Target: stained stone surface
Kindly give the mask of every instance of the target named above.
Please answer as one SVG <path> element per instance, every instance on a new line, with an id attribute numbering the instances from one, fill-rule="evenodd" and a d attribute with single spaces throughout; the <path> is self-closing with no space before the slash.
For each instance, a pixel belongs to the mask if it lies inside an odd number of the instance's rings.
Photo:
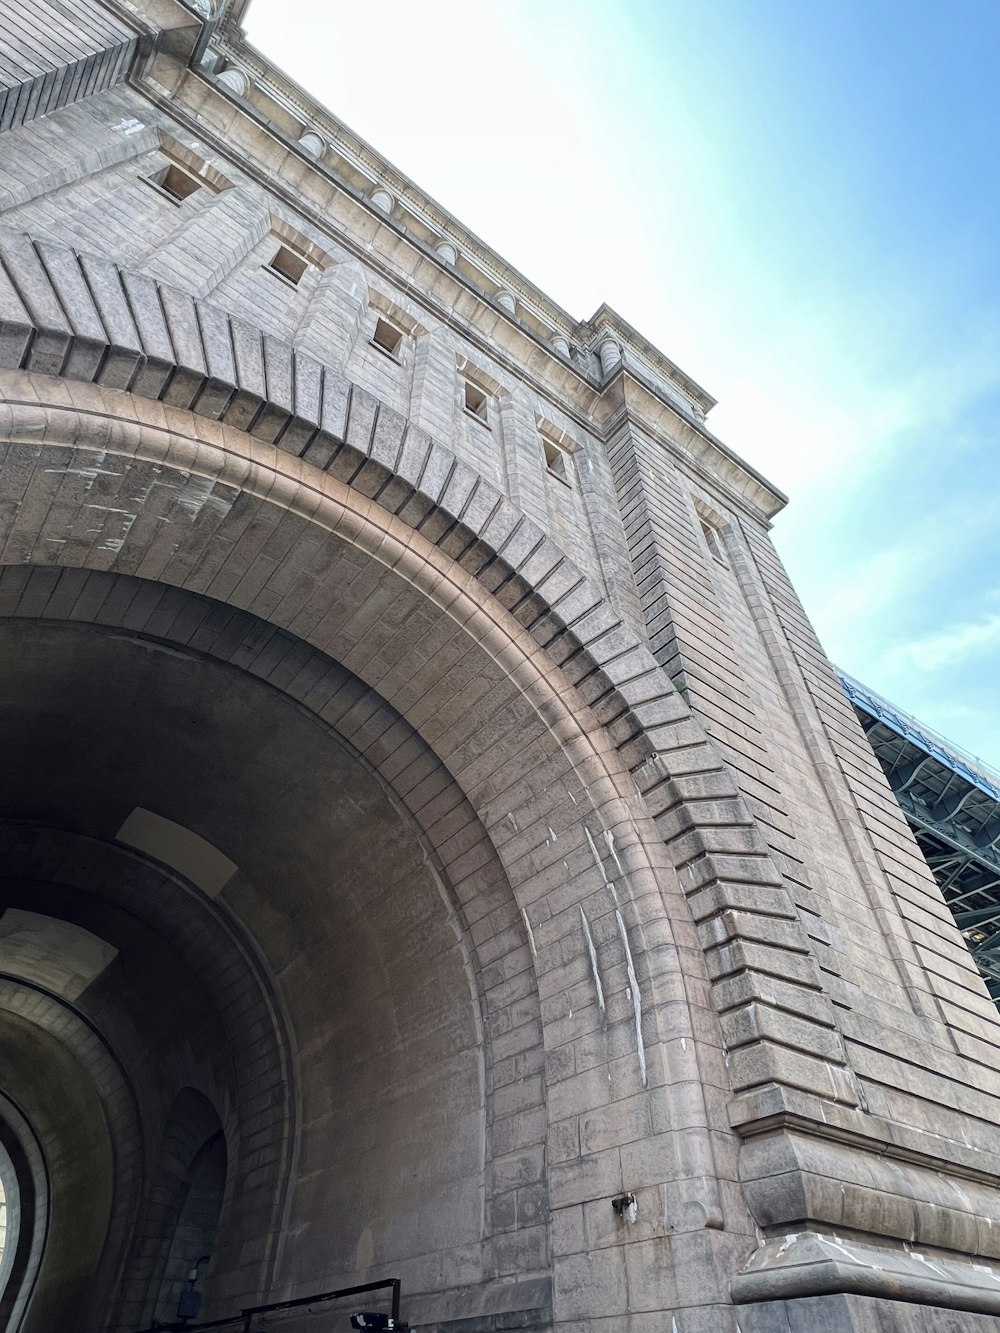
<path id="1" fill-rule="evenodd" d="M 785 497 L 711 434 L 711 396 L 607 306 L 585 321 L 570 316 L 242 41 L 239 0 L 208 8 L 169 0 L 21 6 L 5 34 L 0 154 L 0 886 L 0 1171 L 10 1224 L 0 1263 L 0 1323 L 20 1332 L 126 1333 L 173 1320 L 194 1267 L 203 1319 L 362 1282 L 399 1278 L 410 1324 L 443 1333 L 520 1329 L 649 1333 L 981 1333 L 1000 1326 L 1000 1091 L 997 1014 L 769 540 Z M 174 846 L 199 847 L 230 874 L 208 894 Z M 139 846 L 122 832 L 152 818 L 178 835 Z M 296 1329 L 344 1327 L 339 1316 L 301 1315 Z M 373 340 L 380 319 L 399 335 L 393 352 Z"/>

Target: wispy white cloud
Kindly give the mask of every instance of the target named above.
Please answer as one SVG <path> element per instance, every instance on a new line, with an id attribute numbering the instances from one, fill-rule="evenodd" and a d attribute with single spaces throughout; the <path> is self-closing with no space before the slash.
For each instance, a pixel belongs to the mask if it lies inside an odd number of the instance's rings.
<path id="1" fill-rule="evenodd" d="M 669 23 L 653 22 L 657 7 L 629 0 L 611 6 L 525 0 L 440 0 L 430 27 L 422 7 L 391 0 L 377 8 L 311 5 L 312 42 L 299 42 L 281 0 L 256 0 L 249 13 L 250 38 L 578 317 L 607 299 L 720 400 L 710 427 L 791 497 L 774 538 L 825 646 L 840 664 L 928 720 L 960 697 L 980 720 L 954 718 L 968 737 L 991 730 L 999 754 L 990 653 L 1000 648 L 1000 605 L 982 590 L 1000 560 L 994 500 L 999 481 L 990 394 L 1000 401 L 1000 307 L 992 264 L 994 211 L 985 188 L 949 217 L 911 212 L 907 200 L 949 197 L 932 187 L 946 159 L 906 157 L 907 141 L 872 134 L 866 119 L 881 103 L 839 99 L 840 78 L 814 91 L 797 85 L 799 52 L 786 21 L 769 32 L 731 6 L 672 7 Z M 370 64 L 357 58 L 377 37 L 382 95 L 373 98 Z M 501 96 L 482 99 L 483 64 L 467 57 L 482 48 Z M 415 52 L 424 75 L 416 104 L 411 94 Z M 799 41 L 822 29 L 805 9 Z M 456 115 L 455 107 L 475 105 L 476 116 Z"/>
<path id="2" fill-rule="evenodd" d="M 977 620 L 956 622 L 938 631 L 923 635 L 908 642 L 896 645 L 885 655 L 884 664 L 890 670 L 913 668 L 929 672 L 966 663 L 970 659 L 1000 649 L 1000 613 L 990 613 Z"/>

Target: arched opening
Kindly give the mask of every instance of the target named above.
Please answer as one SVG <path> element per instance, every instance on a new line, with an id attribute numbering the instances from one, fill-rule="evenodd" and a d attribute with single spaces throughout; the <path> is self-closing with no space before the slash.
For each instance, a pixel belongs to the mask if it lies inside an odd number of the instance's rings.
<path id="1" fill-rule="evenodd" d="M 486 1217 L 486 1041 L 465 923 L 446 886 L 445 870 L 399 802 L 344 739 L 272 683 L 183 642 L 70 620 L 0 626 L 0 730 L 19 772 L 0 778 L 3 861 L 0 970 L 68 1007 L 99 1036 L 130 1091 L 145 1156 L 126 1170 L 117 1136 L 110 1132 L 90 1196 L 107 1209 L 91 1256 L 81 1260 L 72 1306 L 60 1301 L 66 1257 L 44 1252 L 36 1295 L 16 1329 L 36 1333 L 38 1308 L 51 1326 L 130 1330 L 200 1308 L 200 1317 L 216 1317 L 255 1300 L 346 1284 L 407 1267 L 411 1289 L 432 1288 L 447 1260 L 457 1282 L 482 1281 Z M 197 617 L 219 635 L 230 620 L 235 658 L 261 637 L 260 623 L 201 599 Z M 17 1087 L 37 1097 L 59 1048 L 59 1023 L 52 1017 Z M 82 1055 L 75 1079 L 91 1099 L 96 1134 L 110 1113 L 100 1074 Z M 275 1002 L 284 1012 L 298 1096 L 267 1029 Z M 82 1215 L 70 1199 L 53 1219 L 65 1233 Z M 202 875 L 214 851 L 230 869 L 222 882 Z M 276 1224 L 284 1207 L 298 1214 L 293 1244 Z M 333 691 L 349 681 L 327 661 Z M 0 1025 L 5 1056 L 14 1019 Z M 38 1017 L 18 1021 L 29 1034 Z"/>
<path id="2" fill-rule="evenodd" d="M 189 1169 L 190 1176 L 168 1255 L 157 1304 L 157 1317 L 164 1322 L 180 1318 L 194 1319 L 199 1312 L 201 1300 L 200 1285 L 212 1258 L 226 1178 L 226 1156 L 224 1139 L 221 1131 L 202 1146 Z"/>
<path id="3" fill-rule="evenodd" d="M 37 1140 L 21 1110 L 0 1092 L 0 1188 L 3 1192 L 4 1218 L 3 1250 L 0 1254 L 0 1328 L 15 1328 L 31 1294 L 48 1223 L 49 1201 L 47 1173 Z"/>
<path id="4" fill-rule="evenodd" d="M 402 1272 L 416 1323 L 464 1318 L 470 1288 L 484 1317 L 533 1310 L 542 1328 L 552 1301 L 548 1116 L 570 1120 L 554 1140 L 563 1201 L 579 1155 L 594 1153 L 627 1100 L 694 1060 L 691 1007 L 670 988 L 679 964 L 661 894 L 684 900 L 635 787 L 651 747 L 617 682 L 667 731 L 678 721 L 672 693 L 655 679 L 655 666 L 550 545 L 501 505 L 462 524 L 471 478 L 432 445 L 434 486 L 455 489 L 450 512 L 373 458 L 357 465 L 356 492 L 278 450 L 169 408 L 154 428 L 116 416 L 41 409 L 51 438 L 73 439 L 82 457 L 113 464 L 115 492 L 158 495 L 154 509 L 92 552 L 67 545 L 52 559 L 26 510 L 18 542 L 50 568 L 0 571 L 1 604 L 40 634 L 105 635 L 105 651 L 133 654 L 132 665 L 94 664 L 116 687 L 56 723 L 53 736 L 88 733 L 112 766 L 104 786 L 77 774 L 71 802 L 95 833 L 53 811 L 59 839 L 87 837 L 122 853 L 123 831 L 140 809 L 206 842 L 237 868 L 217 893 L 168 872 L 169 891 L 142 899 L 159 928 L 183 935 L 162 903 L 181 891 L 199 919 L 240 925 L 288 1012 L 290 1069 L 299 1081 L 294 1135 L 276 1117 L 262 1139 L 251 1118 L 244 1137 L 232 1088 L 209 1088 L 228 1136 L 243 1221 L 269 1197 L 267 1234 L 244 1235 L 224 1201 L 214 1275 L 240 1272 L 246 1285 L 220 1284 L 229 1304 Z M 668 1106 L 686 1118 L 688 1090 L 698 1105 L 680 1191 L 690 1215 L 719 1230 L 723 1214 L 708 1125 L 724 1123 L 693 1074 L 665 1093 Z M 62 446 L 20 444 L 30 470 L 77 477 L 76 458 Z M 227 676 L 216 708 L 181 682 L 181 665 L 202 663 L 199 685 Z M 277 1144 L 294 1143 L 284 1199 L 275 1204 Z M 129 1310 L 137 1316 L 150 1275 L 129 1264 Z M 151 693 L 138 661 L 161 659 Z M 571 1050 L 554 1053 L 580 1028 L 582 1069 Z M 580 952 L 581 907 L 596 947 Z M 596 1114 L 576 1124 L 576 1090 Z M 254 1198 L 239 1187 L 243 1145 Z M 621 1185 L 621 1167 L 609 1159 L 608 1189 Z M 656 951 L 656 974 L 643 972 L 643 949 Z M 123 573 L 84 573 L 88 558 Z M 38 413 L 15 426 L 34 440 Z M 36 682 L 10 696 L 14 714 Z M 650 760 L 644 778 L 659 784 L 663 771 Z M 222 1298 L 208 1291 L 208 1312 L 223 1313 Z M 183 1080 L 205 1091 L 204 1068 Z M 497 546 L 476 535 L 497 523 Z M 194 702 L 193 728 L 176 723 Z"/>
<path id="5" fill-rule="evenodd" d="M 199 1314 L 205 1282 L 211 1267 L 227 1179 L 228 1158 L 224 1132 L 214 1108 L 193 1089 L 183 1089 L 175 1103 L 164 1135 L 158 1184 L 166 1196 L 167 1207 L 173 1206 L 173 1228 L 166 1228 L 163 1262 L 151 1318 L 166 1324 L 181 1319 L 193 1320 Z"/>

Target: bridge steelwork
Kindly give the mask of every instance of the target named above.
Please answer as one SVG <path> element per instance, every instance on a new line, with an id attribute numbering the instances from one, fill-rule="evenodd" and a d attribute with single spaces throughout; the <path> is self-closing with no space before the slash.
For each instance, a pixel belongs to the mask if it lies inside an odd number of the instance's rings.
<path id="1" fill-rule="evenodd" d="M 840 679 L 906 817 L 994 999 L 1000 1006 L 1000 778 L 978 759 L 949 742 L 853 678 L 840 671 Z"/>

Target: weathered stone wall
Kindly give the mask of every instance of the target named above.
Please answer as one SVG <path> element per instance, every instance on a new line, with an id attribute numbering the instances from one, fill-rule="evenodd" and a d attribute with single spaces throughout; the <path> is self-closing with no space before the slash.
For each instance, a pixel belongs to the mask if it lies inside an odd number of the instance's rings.
<path id="1" fill-rule="evenodd" d="M 0 167 L 0 197 L 13 201 L 3 212 L 4 226 L 114 260 L 238 317 L 246 326 L 289 343 L 339 370 L 378 399 L 450 445 L 463 460 L 513 498 L 524 512 L 554 530 L 576 563 L 599 578 L 596 544 L 587 523 L 587 501 L 607 514 L 614 509 L 603 451 L 593 436 L 570 418 L 558 398 L 529 390 L 515 367 L 498 360 L 441 317 L 452 310 L 456 295 L 447 271 L 436 273 L 436 290 L 362 263 L 311 217 L 268 195 L 234 163 L 181 147 L 192 137 L 166 115 L 152 114 L 145 100 L 121 87 L 27 130 L 22 148 Z M 150 186 L 149 180 L 178 157 L 200 170 L 214 165 L 219 175 L 180 203 Z M 284 241 L 291 241 L 314 258 L 295 287 L 268 267 Z M 565 449 L 565 482 L 546 469 L 541 424 Z M 379 318 L 388 319 L 401 335 L 398 351 L 391 357 L 371 342 Z M 468 379 L 486 394 L 485 421 L 464 409 L 464 386 Z M 33 170 L 39 156 L 53 169 L 47 180 Z M 83 160 L 67 143 L 86 145 Z M 68 164 L 59 172 L 60 148 Z M 107 200 L 116 201 L 109 218 Z"/>
<path id="2" fill-rule="evenodd" d="M 768 541 L 781 497 L 704 427 L 712 400 L 609 309 L 575 322 L 241 42 L 234 5 L 209 22 L 173 0 L 103 19 L 99 80 L 73 84 L 68 47 L 12 90 L 21 113 L 0 160 L 0 727 L 17 761 L 2 783 L 3 908 L 43 919 L 0 934 L 5 1050 L 65 1048 L 93 1134 L 93 1256 L 36 1246 L 37 1296 L 0 1293 L 27 1331 L 53 1326 L 68 1275 L 89 1328 L 134 1329 L 157 1314 L 184 1181 L 177 1099 L 203 1098 L 224 1129 L 228 1183 L 204 1281 L 207 1314 L 354 1281 L 401 1276 L 410 1318 L 428 1328 L 718 1331 L 984 1329 L 1000 1317 L 1000 1152 L 996 1014 Z M 206 840 L 238 869 L 219 894 L 121 844 L 122 819 L 140 805 Z M 84 1140 L 41 1118 L 27 1060 L 11 1058 L 11 1095 L 38 1121 L 38 1168 L 55 1183 L 53 1236 L 83 1218 L 65 1162 Z M 84 929 L 111 961 L 59 993 L 42 941 Z M 44 106 L 28 86 L 40 76 L 64 91 Z M 211 1117 L 187 1117 L 191 1148 Z M 380 318 L 399 342 L 373 345 Z"/>

